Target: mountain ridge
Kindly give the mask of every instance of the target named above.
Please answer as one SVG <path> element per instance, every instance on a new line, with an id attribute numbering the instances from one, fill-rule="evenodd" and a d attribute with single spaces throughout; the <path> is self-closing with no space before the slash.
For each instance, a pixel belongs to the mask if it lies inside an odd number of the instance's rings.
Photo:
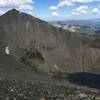
<path id="1" fill-rule="evenodd" d="M 58 37 L 57 35 L 59 34 L 55 34 L 55 33 L 60 30 L 61 31 L 65 31 L 62 29 L 54 28 L 54 27 L 46 22 L 40 20 L 36 18 L 26 14 L 22 13 L 20 14 L 18 10 L 12 9 L 14 10 L 9 11 L 5 14 L 0 17 L 1 26 L 0 27 L 2 29 L 3 33 L 2 35 L 2 32 L 0 32 L 2 36 L 1 41 L 4 47 L 3 48 L 3 52 L 5 48 L 5 47 L 9 47 L 11 54 L 12 55 L 16 57 L 18 58 L 16 59 L 20 59 L 21 56 L 23 56 L 24 49 L 30 49 L 31 47 L 31 45 L 33 45 L 32 47 L 35 48 L 33 47 L 40 49 L 42 48 L 43 49 L 49 50 L 50 48 L 50 50 L 57 47 L 58 43 L 57 45 L 57 39 L 56 41 L 55 35 Z M 55 31 L 57 31 L 52 33 L 49 31 L 53 31 L 51 30 Z M 58 35 L 60 35 L 59 38 L 61 37 L 61 34 Z M 49 30 L 48 32 L 48 28 L 50 28 Z M 45 50 L 40 51 L 43 52 L 43 51 Z"/>
<path id="2" fill-rule="evenodd" d="M 18 13 L 20 12 L 14 9 L 13 9 L 4 14 L 5 15 L 0 16 L 0 49 L 1 47 L 0 53 L 6 55 L 5 49 L 8 48 L 10 53 L 9 55 L 15 58 L 16 63 L 20 63 L 25 66 L 27 66 L 34 71 L 32 72 L 44 72 L 48 73 L 53 71 L 54 72 L 58 70 L 68 73 L 79 72 L 84 72 L 99 73 L 100 71 L 99 67 L 100 63 L 99 64 L 98 60 L 100 57 L 100 53 L 99 49 L 95 48 L 89 47 L 86 45 L 82 45 L 81 37 L 76 35 L 76 33 L 73 34 L 73 33 L 63 29 L 55 27 L 48 23 L 39 19 L 23 13 Z M 6 64 L 6 67 L 10 67 L 9 65 L 7 66 Z M 2 54 L 0 57 L 2 58 Z M 96 57 L 95 55 L 96 53 Z"/>

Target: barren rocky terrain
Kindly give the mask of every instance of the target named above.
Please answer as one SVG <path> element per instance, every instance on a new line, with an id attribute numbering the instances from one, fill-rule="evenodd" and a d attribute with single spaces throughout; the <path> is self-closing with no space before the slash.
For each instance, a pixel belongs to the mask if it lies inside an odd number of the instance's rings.
<path id="1" fill-rule="evenodd" d="M 12 9 L 0 17 L 0 100 L 100 100 L 100 85 L 99 87 L 100 79 L 100 45 L 99 47 L 100 40 L 98 36 L 98 38 L 94 36 L 87 37 L 81 36 L 74 32 L 70 32 L 70 31 L 55 27 L 48 23 L 32 16 L 20 12 L 15 9 Z"/>
<path id="2" fill-rule="evenodd" d="M 92 89 L 91 88 L 87 89 L 87 87 L 80 87 L 82 88 L 78 87 L 72 86 L 71 87 L 67 85 L 56 84 L 55 86 L 55 84 L 51 84 L 47 82 L 43 82 L 37 81 L 39 82 L 31 81 L 5 81 L 1 82 L 0 80 L 0 99 L 3 100 L 100 100 L 100 90 Z"/>

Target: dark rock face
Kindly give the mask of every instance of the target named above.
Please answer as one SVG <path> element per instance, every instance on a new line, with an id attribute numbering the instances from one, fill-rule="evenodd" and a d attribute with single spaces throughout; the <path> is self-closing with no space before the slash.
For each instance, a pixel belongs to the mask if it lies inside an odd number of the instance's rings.
<path id="1" fill-rule="evenodd" d="M 78 72 L 83 71 L 90 72 L 94 72 L 94 71 L 99 73 L 100 71 L 100 67 L 99 69 L 100 62 L 98 61 L 100 57 L 100 50 L 95 48 L 91 48 L 86 46 L 82 46 L 81 44 L 80 37 L 79 37 L 75 34 L 59 28 L 54 27 L 46 22 L 26 14 L 20 12 L 14 9 L 10 11 L 9 11 L 5 14 L 1 16 L 0 17 L 0 54 L 5 54 L 5 50 L 7 47 L 9 48 L 10 56 L 14 57 L 15 60 L 16 58 L 18 63 L 19 62 L 24 63 L 27 67 L 27 65 L 32 67 L 39 71 L 48 72 L 52 70 L 53 71 L 60 69 L 63 71 L 68 72 Z M 25 59 L 20 59 L 23 58 Z M 30 54 L 29 52 L 30 50 Z M 56 64 L 56 68 L 55 66 Z"/>

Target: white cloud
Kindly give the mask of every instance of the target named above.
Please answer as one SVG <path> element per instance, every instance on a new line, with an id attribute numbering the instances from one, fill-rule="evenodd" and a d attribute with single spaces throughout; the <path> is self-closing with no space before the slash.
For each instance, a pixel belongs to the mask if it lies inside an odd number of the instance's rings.
<path id="1" fill-rule="evenodd" d="M 55 6 L 51 6 L 51 9 L 55 10 L 54 9 L 62 8 L 75 5 L 75 4 L 80 3 L 82 4 L 87 3 L 96 2 L 100 2 L 100 0 L 59 0 L 58 4 Z"/>
<path id="2" fill-rule="evenodd" d="M 54 17 L 58 17 L 60 15 L 55 11 L 53 12 L 52 13 L 53 18 Z"/>
<path id="3" fill-rule="evenodd" d="M 33 15 L 33 13 L 34 12 L 30 11 L 25 12 L 30 15 Z"/>
<path id="4" fill-rule="evenodd" d="M 61 0 L 57 6 L 58 8 L 62 8 L 67 6 L 71 6 L 72 4 L 71 0 Z"/>
<path id="5" fill-rule="evenodd" d="M 0 11 L 0 15 L 4 14 L 5 12 L 1 10 Z"/>
<path id="6" fill-rule="evenodd" d="M 86 10 L 90 7 L 86 6 L 80 6 L 80 7 L 76 9 L 80 10 Z"/>
<path id="7" fill-rule="evenodd" d="M 13 8 L 17 9 L 21 11 L 25 11 L 26 10 L 30 12 L 31 11 L 34 9 L 33 5 L 34 1 L 32 0 L 0 0 L 0 8 L 2 11 L 3 12 L 7 11 L 8 9 L 12 9 Z"/>
<path id="8" fill-rule="evenodd" d="M 78 8 L 73 10 L 72 14 L 75 15 L 84 15 L 88 14 L 89 10 L 89 7 L 87 6 L 82 6 L 78 7 Z"/>
<path id="9" fill-rule="evenodd" d="M 50 9 L 55 11 L 60 9 L 63 8 L 67 7 L 66 8 L 68 7 L 78 5 L 76 6 L 81 5 L 83 5 L 78 7 L 79 8 L 72 9 L 72 11 L 70 15 L 73 16 L 74 15 L 79 17 L 83 17 L 84 15 L 84 17 L 89 16 L 100 14 L 100 5 L 97 6 L 99 7 L 95 8 L 94 8 L 90 6 L 90 7 L 85 5 L 85 3 L 98 2 L 98 5 L 100 2 L 100 0 L 57 0 L 59 1 L 57 5 L 55 6 L 51 6 Z M 59 18 L 63 16 L 64 16 L 65 19 L 65 15 L 60 15 L 56 12 L 52 12 L 53 17 L 54 16 L 58 16 Z"/>
<path id="10" fill-rule="evenodd" d="M 50 9 L 52 10 L 56 10 L 59 9 L 55 6 L 51 6 Z"/>
<path id="11" fill-rule="evenodd" d="M 93 8 L 92 10 L 92 14 L 94 14 L 95 15 L 100 13 L 99 9 L 97 8 Z"/>
<path id="12" fill-rule="evenodd" d="M 77 3 L 86 3 L 98 1 L 96 0 L 72 0 L 72 2 Z"/>
<path id="13" fill-rule="evenodd" d="M 81 6 L 75 9 L 73 9 L 72 15 L 96 15 L 100 13 L 99 8 L 90 8 L 87 6 Z"/>

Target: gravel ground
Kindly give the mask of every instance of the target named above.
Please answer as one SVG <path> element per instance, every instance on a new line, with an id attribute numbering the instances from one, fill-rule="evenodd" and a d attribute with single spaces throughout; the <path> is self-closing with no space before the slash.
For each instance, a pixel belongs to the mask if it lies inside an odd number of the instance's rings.
<path id="1" fill-rule="evenodd" d="M 82 87 L 62 85 L 56 84 L 52 84 L 48 82 L 32 81 L 0 81 L 0 100 L 100 100 L 100 90 L 96 89 L 86 88 L 88 87 Z"/>

